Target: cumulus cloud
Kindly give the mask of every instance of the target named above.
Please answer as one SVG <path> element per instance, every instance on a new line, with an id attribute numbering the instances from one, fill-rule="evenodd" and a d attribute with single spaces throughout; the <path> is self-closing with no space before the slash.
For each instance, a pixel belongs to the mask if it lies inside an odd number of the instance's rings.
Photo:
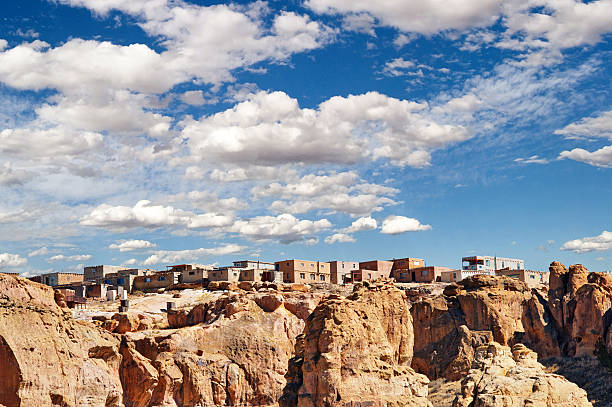
<path id="1" fill-rule="evenodd" d="M 27 263 L 27 259 L 24 258 L 17 254 L 4 253 L 0 253 L 0 269 L 12 267 L 16 267 L 24 265 Z"/>
<path id="2" fill-rule="evenodd" d="M 189 91 L 185 92 L 180 96 L 180 100 L 185 103 L 190 105 L 197 106 L 201 106 L 205 104 L 207 102 L 204 98 L 203 93 L 200 89 L 195 91 Z"/>
<path id="3" fill-rule="evenodd" d="M 147 240 L 127 240 L 119 242 L 109 245 L 109 248 L 112 249 L 118 250 L 121 252 L 127 252 L 137 250 L 152 248 L 157 245 Z"/>
<path id="4" fill-rule="evenodd" d="M 576 148 L 569 151 L 564 151 L 560 153 L 560 158 L 566 158 L 581 162 L 594 166 L 608 168 L 612 167 L 612 146 L 606 146 L 602 148 L 591 152 L 587 150 L 579 148 Z"/>
<path id="5" fill-rule="evenodd" d="M 378 225 L 376 220 L 374 218 L 367 216 L 369 217 L 363 217 L 359 218 L 352 222 L 350 226 L 341 231 L 347 233 L 352 233 L 377 229 Z"/>
<path id="6" fill-rule="evenodd" d="M 34 250 L 28 254 L 28 257 L 31 257 L 45 255 L 49 253 L 48 248 L 46 247 L 41 247 L 41 248 Z"/>
<path id="7" fill-rule="evenodd" d="M 562 135 L 569 139 L 577 139 L 584 138 L 588 139 L 597 138 L 607 138 L 612 140 L 612 109 L 597 116 L 584 118 L 574 123 L 568 125 L 561 129 L 555 131 L 555 134 Z"/>
<path id="8" fill-rule="evenodd" d="M 408 232 L 412 232 L 430 230 L 432 226 L 425 224 L 421 224 L 419 220 L 402 216 L 398 216 L 392 215 L 383 220 L 381 228 L 381 233 L 394 235 Z"/>
<path id="9" fill-rule="evenodd" d="M 270 208 L 278 212 L 293 213 L 303 213 L 318 209 L 327 209 L 332 211 L 343 212 L 353 215 L 361 215 L 382 210 L 383 206 L 396 204 L 391 198 L 378 195 L 394 195 L 399 192 L 397 189 L 361 181 L 355 172 L 348 171 L 337 173 L 333 172 L 327 175 L 308 174 L 288 184 L 272 183 L 265 186 L 255 186 L 251 191 L 256 198 L 267 197 L 278 197 L 286 200 L 276 200 L 271 204 Z"/>
<path id="10" fill-rule="evenodd" d="M 351 236 L 347 234 L 343 233 L 336 233 L 334 234 L 329 236 L 324 239 L 324 242 L 328 244 L 341 243 L 349 243 L 357 241 Z"/>
<path id="11" fill-rule="evenodd" d="M 442 4 L 435 0 L 410 1 L 396 0 L 379 1 L 357 0 L 307 0 L 306 5 L 318 13 L 339 14 L 368 13 L 385 25 L 391 26 L 407 32 L 414 32 L 429 35 L 445 30 L 456 29 L 463 29 L 476 26 L 484 26 L 493 23 L 501 11 L 501 7 L 504 2 L 500 0 L 474 0 L 470 1 L 456 0 L 446 1 Z"/>
<path id="12" fill-rule="evenodd" d="M 0 185 L 8 186 L 12 186 L 21 185 L 28 181 L 32 178 L 33 174 L 26 170 L 18 169 L 13 167 L 11 163 L 7 162 L 0 166 Z"/>
<path id="13" fill-rule="evenodd" d="M 88 260 L 92 258 L 92 256 L 88 254 L 70 255 L 66 255 L 60 254 L 48 258 L 46 262 L 57 262 L 61 261 L 70 262 L 84 261 Z"/>
<path id="14" fill-rule="evenodd" d="M 152 205 L 150 201 L 146 200 L 142 200 L 136 203 L 134 207 L 122 206 L 113 206 L 106 204 L 102 204 L 83 217 L 80 221 L 81 225 L 104 227 L 119 229 L 140 227 L 147 228 L 157 228 L 172 225 L 185 224 L 189 222 L 191 214 L 170 206 Z"/>
<path id="15" fill-rule="evenodd" d="M 351 164 L 367 159 L 389 159 L 394 165 L 421 167 L 429 164 L 431 150 L 470 138 L 468 131 L 462 126 L 438 123 L 428 117 L 426 104 L 397 99 L 375 92 L 345 97 L 336 96 L 320 104 L 317 110 L 300 108 L 297 101 L 282 92 L 265 92 L 261 91 L 228 110 L 195 120 L 185 122 L 182 134 L 188 143 L 193 160 L 205 160 L 245 166 L 296 163 L 314 164 L 318 163 Z"/>
<path id="16" fill-rule="evenodd" d="M 326 219 L 322 219 L 314 221 L 308 220 L 300 220 L 290 214 L 283 214 L 276 216 L 259 216 L 246 220 L 238 220 L 227 230 L 241 235 L 254 240 L 278 240 L 282 243 L 290 243 L 310 239 L 314 235 L 332 226 L 331 222 Z"/>
<path id="17" fill-rule="evenodd" d="M 191 207 L 199 209 L 218 213 L 231 212 L 242 209 L 246 209 L 247 205 L 244 201 L 235 197 L 225 198 L 219 198 L 216 193 L 209 191 L 192 191 L 185 193 L 180 193 L 170 196 L 166 200 L 169 202 L 175 202 L 187 204 Z"/>
<path id="18" fill-rule="evenodd" d="M 203 248 L 187 250 L 173 251 L 162 250 L 156 251 L 144 261 L 143 265 L 151 265 L 175 263 L 191 261 L 210 256 L 219 256 L 243 252 L 246 248 L 246 247 L 234 244 L 227 244 L 227 245 L 211 248 Z"/>
<path id="19" fill-rule="evenodd" d="M 576 253 L 584 253 L 596 251 L 603 251 L 612 250 L 612 232 L 607 231 L 603 231 L 600 235 L 596 236 L 577 239 L 566 242 L 562 245 L 561 250 L 568 251 L 572 251 Z"/>

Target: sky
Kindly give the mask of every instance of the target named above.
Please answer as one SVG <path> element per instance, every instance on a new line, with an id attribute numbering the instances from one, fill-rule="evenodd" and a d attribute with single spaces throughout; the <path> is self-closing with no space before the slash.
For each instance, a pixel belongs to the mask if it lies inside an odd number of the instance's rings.
<path id="1" fill-rule="evenodd" d="M 163 0 L 23 0 L 0 5 L 0 270 L 29 276 L 52 271 L 80 272 L 85 265 L 109 264 L 160 269 L 174 263 L 225 264 L 244 259 L 275 261 L 289 258 L 360 261 L 409 257 L 425 258 L 426 264 L 459 268 L 462 256 L 491 255 L 524 259 L 528 269 L 546 270 L 550 262 L 580 263 L 595 271 L 612 270 L 612 0 L 424 0 L 420 1 L 310 0 L 236 2 Z"/>

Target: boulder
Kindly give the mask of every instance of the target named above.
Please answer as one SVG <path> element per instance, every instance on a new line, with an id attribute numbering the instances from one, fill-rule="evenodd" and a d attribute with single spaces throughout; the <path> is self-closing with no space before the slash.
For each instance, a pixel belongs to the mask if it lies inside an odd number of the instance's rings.
<path id="1" fill-rule="evenodd" d="M 453 403 L 453 407 L 486 407 L 509 406 L 535 406 L 558 407 L 567 406 L 582 407 L 593 406 L 588 400 L 586 392 L 573 383 L 558 375 L 545 373 L 543 366 L 537 362 L 537 355 L 522 344 L 517 344 L 511 348 L 495 343 L 491 343 L 477 349 L 472 369 L 462 382 L 461 387 L 461 394 L 457 396 Z"/>

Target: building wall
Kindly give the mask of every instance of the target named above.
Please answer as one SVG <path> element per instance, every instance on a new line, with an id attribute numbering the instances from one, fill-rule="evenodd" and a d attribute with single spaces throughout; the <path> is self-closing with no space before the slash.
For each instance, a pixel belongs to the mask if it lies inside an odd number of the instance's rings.
<path id="1" fill-rule="evenodd" d="M 186 283 L 193 283 L 202 282 L 206 278 L 208 278 L 208 271 L 200 268 L 195 269 L 182 271 L 181 276 L 181 282 Z"/>
<path id="2" fill-rule="evenodd" d="M 334 284 L 342 284 L 351 279 L 351 271 L 359 269 L 359 263 L 355 261 L 331 261 L 330 264 L 330 282 Z"/>
<path id="3" fill-rule="evenodd" d="M 209 281 L 223 281 L 236 282 L 240 280 L 240 273 L 241 269 L 233 267 L 225 267 L 221 268 L 215 269 L 207 273 Z"/>
<path id="4" fill-rule="evenodd" d="M 104 277 L 108 274 L 115 273 L 123 269 L 123 267 L 119 266 L 101 265 L 96 266 L 90 266 L 84 267 L 84 280 L 89 281 L 93 281 Z"/>
<path id="5" fill-rule="evenodd" d="M 83 275 L 75 273 L 64 273 L 56 272 L 54 273 L 48 273 L 41 275 L 41 282 L 46 285 L 53 286 L 75 283 L 83 281 Z"/>
<path id="6" fill-rule="evenodd" d="M 103 284 L 88 284 L 85 289 L 85 293 L 86 297 L 91 298 L 105 298 L 108 287 L 107 285 Z"/>
<path id="7" fill-rule="evenodd" d="M 233 262 L 234 266 L 234 267 L 248 269 L 255 269 L 274 270 L 276 264 L 272 263 L 249 260 L 244 260 L 242 261 L 237 261 Z"/>
<path id="8" fill-rule="evenodd" d="M 393 267 L 393 261 L 389 261 L 373 260 L 375 261 L 359 262 L 359 269 L 367 270 L 376 271 L 380 272 L 382 276 L 387 277 L 391 277 L 391 271 Z"/>
<path id="9" fill-rule="evenodd" d="M 136 290 L 146 291 L 159 289 L 161 288 L 165 288 L 174 284 L 178 283 L 178 279 L 179 273 L 175 272 L 159 272 L 152 275 L 146 276 L 135 276 L 133 283 L 133 289 Z"/>
<path id="10" fill-rule="evenodd" d="M 508 268 L 516 270 L 519 269 L 524 269 L 524 261 L 520 259 L 516 259 L 491 256 L 471 256 L 462 258 L 462 270 L 467 271 L 476 271 L 485 274 L 495 275 L 495 271 L 504 268 Z"/>
<path id="11" fill-rule="evenodd" d="M 358 270 L 354 270 L 351 272 L 352 276 L 352 282 L 367 281 L 371 281 L 376 280 L 380 278 L 388 278 L 389 275 L 387 271 L 374 270 L 364 269 L 360 269 Z"/>
<path id="12" fill-rule="evenodd" d="M 284 261 L 275 263 L 276 270 L 283 272 L 283 281 L 286 283 L 329 283 L 331 279 L 330 274 L 330 262 L 322 262 L 302 260 L 286 260 Z"/>
<path id="13" fill-rule="evenodd" d="M 442 281 L 442 272 L 447 271 L 452 271 L 452 269 L 446 267 L 432 266 L 428 266 L 426 267 L 421 267 L 415 268 L 408 270 L 401 270 L 403 269 L 396 270 L 394 274 L 396 281 L 404 283 L 409 282 L 416 282 L 429 283 L 438 281 Z"/>
<path id="14" fill-rule="evenodd" d="M 401 258 L 399 259 L 394 259 L 393 264 L 392 271 L 399 270 L 403 270 L 416 268 L 425 266 L 425 262 L 424 259 L 418 258 Z"/>
<path id="15" fill-rule="evenodd" d="M 240 281 L 244 281 L 261 282 L 263 279 L 263 275 L 265 271 L 265 269 L 245 269 L 240 271 L 240 275 L 239 279 Z"/>
<path id="16" fill-rule="evenodd" d="M 505 276 L 518 279 L 521 281 L 525 282 L 528 286 L 533 287 L 538 286 L 542 284 L 548 284 L 549 278 L 549 273 L 540 271 L 528 270 L 522 270 L 520 269 L 516 270 L 506 269 L 504 270 L 497 270 L 495 275 Z"/>

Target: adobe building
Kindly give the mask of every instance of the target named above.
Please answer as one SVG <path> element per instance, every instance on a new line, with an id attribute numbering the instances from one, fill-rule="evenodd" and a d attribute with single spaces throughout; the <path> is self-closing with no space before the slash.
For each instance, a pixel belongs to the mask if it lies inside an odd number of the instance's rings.
<path id="1" fill-rule="evenodd" d="M 275 270 L 275 264 L 273 263 L 254 260 L 244 260 L 242 261 L 237 261 L 233 262 L 233 266 L 237 268 L 249 269 L 260 270 Z"/>
<path id="2" fill-rule="evenodd" d="M 359 269 L 359 263 L 355 261 L 329 261 L 330 267 L 330 282 L 334 284 L 344 284 L 352 280 L 351 271 Z"/>
<path id="3" fill-rule="evenodd" d="M 275 270 L 283 273 L 283 282 L 288 283 L 330 283 L 331 279 L 330 266 L 329 262 L 310 261 L 306 260 L 293 259 L 275 262 Z"/>
<path id="4" fill-rule="evenodd" d="M 215 268 L 212 271 L 208 272 L 208 279 L 211 281 L 221 281 L 236 282 L 240 281 L 240 274 L 243 269 L 230 266 L 221 267 Z"/>
<path id="5" fill-rule="evenodd" d="M 449 271 L 443 271 L 441 274 L 441 281 L 449 283 L 452 282 L 458 282 L 470 276 L 477 275 L 482 273 L 476 270 L 451 270 Z"/>
<path id="6" fill-rule="evenodd" d="M 413 282 L 426 283 L 438 282 L 442 281 L 442 273 L 453 271 L 451 268 L 435 266 L 427 266 L 423 267 L 413 268 L 409 270 L 398 270 L 394 275 L 395 281 L 403 283 Z"/>
<path id="7" fill-rule="evenodd" d="M 547 285 L 549 281 L 549 272 L 547 271 L 521 270 L 504 269 L 500 270 L 496 270 L 496 275 L 501 276 L 505 276 L 517 279 L 521 281 L 526 283 L 530 287 L 536 287 L 540 285 Z"/>
<path id="8" fill-rule="evenodd" d="M 179 272 L 169 271 L 161 271 L 151 275 L 141 276 L 135 276 L 133 283 L 133 290 L 146 291 L 154 291 L 160 289 L 166 288 L 173 285 L 178 283 L 180 274 Z"/>
<path id="9" fill-rule="evenodd" d="M 494 256 L 471 256 L 462 258 L 462 271 L 468 271 L 475 272 L 478 274 L 484 274 L 495 275 L 496 270 L 507 268 L 514 270 L 521 270 L 525 269 L 524 260 L 518 259 L 506 258 Z"/>
<path id="10" fill-rule="evenodd" d="M 364 270 L 375 271 L 379 273 L 381 277 L 390 277 L 394 262 L 392 261 L 376 260 L 371 261 L 363 262 L 359 262 L 359 269 Z"/>
<path id="11" fill-rule="evenodd" d="M 106 277 L 108 274 L 115 273 L 125 268 L 121 266 L 101 265 L 96 266 L 90 266 L 84 267 L 84 273 L 83 273 L 85 281 L 94 281 Z"/>
<path id="12" fill-rule="evenodd" d="M 398 281 L 404 281 L 408 280 L 413 281 L 417 278 L 415 274 L 414 279 L 410 271 L 417 268 L 425 267 L 425 263 L 424 259 L 406 257 L 408 258 L 393 259 L 393 265 L 391 273 L 391 277 L 393 277 Z M 402 277 L 402 273 L 405 275 Z"/>
<path id="13" fill-rule="evenodd" d="M 357 270 L 351 270 L 351 282 L 370 281 L 376 280 L 382 278 L 389 278 L 389 271 L 386 270 L 384 271 L 365 269 L 359 269 Z"/>
<path id="14" fill-rule="evenodd" d="M 50 286 L 65 285 L 73 283 L 78 283 L 83 281 L 83 274 L 77 273 L 52 272 L 40 275 L 41 281 L 39 282 Z"/>

